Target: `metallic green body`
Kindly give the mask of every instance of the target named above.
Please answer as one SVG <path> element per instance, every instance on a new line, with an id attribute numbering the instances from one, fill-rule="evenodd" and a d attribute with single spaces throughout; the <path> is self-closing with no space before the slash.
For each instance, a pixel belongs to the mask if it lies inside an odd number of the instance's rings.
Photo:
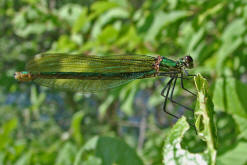
<path id="1" fill-rule="evenodd" d="M 162 66 L 175 67 L 177 66 L 177 62 L 173 60 L 163 57 L 163 58 L 160 64 L 161 66 L 162 68 Z"/>

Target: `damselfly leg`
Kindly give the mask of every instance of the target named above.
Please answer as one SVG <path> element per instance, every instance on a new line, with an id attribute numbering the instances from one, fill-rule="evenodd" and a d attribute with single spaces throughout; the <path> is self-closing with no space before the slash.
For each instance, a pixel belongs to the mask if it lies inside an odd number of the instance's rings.
<path id="1" fill-rule="evenodd" d="M 178 119 L 179 117 L 167 111 L 166 107 L 167 103 L 167 100 L 169 100 L 173 103 L 185 108 L 185 110 L 188 110 L 193 112 L 193 109 L 190 108 L 174 100 L 173 99 L 173 95 L 176 83 L 178 78 L 182 79 L 181 80 L 181 84 L 182 88 L 183 89 L 188 92 L 192 94 L 192 95 L 196 95 L 187 89 L 185 88 L 184 87 L 183 82 L 183 78 L 181 74 L 181 77 L 176 76 L 171 78 L 163 89 L 162 88 L 161 94 L 164 98 L 165 96 L 165 102 L 164 100 L 163 108 L 164 112 Z M 171 92 L 170 94 L 170 89 L 172 86 Z"/>
<path id="2" fill-rule="evenodd" d="M 169 114 L 169 115 L 174 117 L 174 118 L 178 119 L 179 117 L 167 111 L 166 108 L 167 100 L 171 98 L 169 98 L 169 93 L 172 82 L 174 79 L 175 78 L 171 78 L 163 89 L 161 93 L 162 96 L 166 98 L 165 99 L 163 106 L 163 109 L 165 113 Z M 164 93 L 167 89 L 166 95 L 164 95 Z"/>
<path id="3" fill-rule="evenodd" d="M 182 89 L 183 89 L 188 92 L 194 96 L 196 96 L 196 94 L 190 91 L 184 87 L 183 78 L 184 80 L 183 76 L 184 78 L 183 73 L 181 73 L 181 79 L 180 77 L 181 83 L 181 85 Z M 193 77 L 196 75 L 189 75 L 187 76 Z"/>
<path id="4" fill-rule="evenodd" d="M 173 114 L 168 111 L 167 111 L 166 107 L 167 103 L 167 100 L 169 100 L 173 103 L 178 105 L 182 107 L 184 107 L 185 110 L 188 110 L 193 112 L 194 110 L 174 100 L 173 99 L 173 95 L 176 83 L 178 78 L 180 78 L 181 82 L 182 89 L 183 89 L 188 92 L 194 96 L 197 96 L 194 93 L 185 88 L 184 89 L 183 79 L 184 79 L 182 74 L 181 77 L 178 77 L 176 74 L 176 76 L 171 78 L 163 89 L 162 88 L 161 95 L 166 98 L 165 99 L 163 106 L 163 111 L 169 115 L 177 119 L 179 119 L 179 117 L 178 116 Z M 193 127 L 197 135 L 196 127 L 195 129 L 194 123 L 193 125 L 190 121 L 189 121 L 188 121 L 190 125 L 191 126 Z M 170 93 L 170 89 L 172 86 L 171 92 L 172 93 Z M 169 93 L 170 94 L 170 98 L 169 95 Z M 166 95 L 165 93 L 166 91 Z"/>

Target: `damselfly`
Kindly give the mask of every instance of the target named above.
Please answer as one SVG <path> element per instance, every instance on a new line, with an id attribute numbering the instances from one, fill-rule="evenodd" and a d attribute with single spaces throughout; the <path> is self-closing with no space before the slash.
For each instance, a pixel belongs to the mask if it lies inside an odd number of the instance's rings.
<path id="1" fill-rule="evenodd" d="M 178 77 L 181 81 L 181 87 L 188 92 L 194 95 L 194 94 L 185 88 L 183 84 L 183 79 L 192 76 L 188 74 L 186 70 L 193 68 L 193 60 L 191 56 L 186 56 L 176 61 L 162 56 L 134 55 L 122 55 L 100 56 L 96 56 L 76 55 L 61 53 L 44 53 L 35 56 L 32 60 L 27 63 L 26 67 L 27 71 L 19 72 L 15 72 L 15 79 L 22 81 L 33 81 L 44 86 L 62 89 L 68 89 L 74 91 L 79 91 L 85 93 L 95 92 L 119 86 L 135 79 L 151 78 L 158 76 L 165 76 L 171 78 L 161 92 L 161 95 L 165 98 L 163 106 L 163 111 L 176 118 L 178 118 L 177 116 L 167 111 L 166 106 L 168 100 L 185 108 L 192 111 L 192 109 L 173 100 L 173 93 Z"/>

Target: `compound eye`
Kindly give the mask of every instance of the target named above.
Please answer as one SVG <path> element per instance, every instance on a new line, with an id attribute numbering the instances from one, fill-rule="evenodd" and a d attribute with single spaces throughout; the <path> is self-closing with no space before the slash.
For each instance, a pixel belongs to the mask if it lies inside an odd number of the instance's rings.
<path id="1" fill-rule="evenodd" d="M 193 60 L 191 56 L 186 56 L 185 59 L 187 63 L 192 63 L 193 61 Z"/>
<path id="2" fill-rule="evenodd" d="M 185 61 L 187 68 L 193 68 L 193 60 L 191 56 L 187 56 L 183 59 L 185 59 Z"/>

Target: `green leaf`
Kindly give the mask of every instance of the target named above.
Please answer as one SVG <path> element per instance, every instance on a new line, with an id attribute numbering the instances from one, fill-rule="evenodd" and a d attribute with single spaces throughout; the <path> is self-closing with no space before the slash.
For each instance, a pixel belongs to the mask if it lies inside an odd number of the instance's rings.
<path id="1" fill-rule="evenodd" d="M 95 150 L 98 140 L 98 137 L 97 136 L 92 138 L 88 141 L 87 142 L 83 147 L 80 148 L 80 149 L 77 153 L 75 157 L 74 165 L 80 165 L 82 161 L 83 155 L 86 155 L 86 152 L 90 152 L 91 150 Z M 94 157 L 94 158 L 98 160 L 98 159 Z"/>
<path id="2" fill-rule="evenodd" d="M 221 67 L 225 66 L 223 65 L 227 57 L 233 53 L 243 42 L 243 39 L 240 37 L 234 40 L 229 40 L 225 41 L 223 45 L 222 45 L 217 53 L 218 53 L 217 59 L 218 57 L 217 64 L 218 72 L 221 73 L 222 73 L 223 69 Z"/>
<path id="3" fill-rule="evenodd" d="M 228 40 L 233 41 L 234 39 L 238 39 L 236 38 L 241 37 L 246 30 L 245 24 L 245 20 L 241 18 L 237 19 L 236 19 L 229 24 L 225 29 L 222 36 L 222 41 L 225 42 L 230 41 Z"/>
<path id="4" fill-rule="evenodd" d="M 46 95 L 44 92 L 40 93 L 38 93 L 36 88 L 37 87 L 33 86 L 31 88 L 31 98 L 32 110 L 38 110 L 39 108 L 43 103 L 45 101 Z"/>
<path id="5" fill-rule="evenodd" d="M 56 50 L 60 52 L 60 51 L 63 52 L 70 52 L 72 50 L 76 49 L 77 47 L 76 43 L 71 40 L 69 36 L 65 35 L 61 35 L 58 40 L 57 43 L 53 45 Z"/>
<path id="6" fill-rule="evenodd" d="M 190 51 L 195 49 L 195 47 L 199 42 L 203 36 L 205 31 L 204 28 L 202 28 L 192 36 L 188 49 L 189 51 L 190 49 Z"/>
<path id="7" fill-rule="evenodd" d="M 150 28 L 149 29 L 145 37 L 145 40 L 148 41 L 154 41 L 155 38 L 160 31 L 162 27 L 175 22 L 179 19 L 185 17 L 189 15 L 190 14 L 186 11 L 173 11 L 169 13 L 166 13 L 162 11 L 159 11 L 154 15 L 155 17 Z"/>
<path id="8" fill-rule="evenodd" d="M 92 4 L 91 9 L 96 12 L 92 15 L 94 15 L 94 17 L 99 15 L 104 12 L 110 9 L 118 6 L 116 3 L 112 2 L 100 1 L 96 1 L 96 2 Z"/>
<path id="9" fill-rule="evenodd" d="M 218 63 L 217 67 L 219 68 L 218 71 L 219 71 L 223 70 L 221 68 L 226 58 L 232 53 L 242 44 L 243 40 L 243 35 L 246 31 L 245 22 L 245 20 L 241 18 L 240 18 L 233 21 L 226 27 L 222 36 L 222 40 L 223 44 L 219 49 L 217 59 L 218 57 L 217 63 Z"/>
<path id="10" fill-rule="evenodd" d="M 114 8 L 110 10 L 104 14 L 99 17 L 99 18 L 94 25 L 91 33 L 93 39 L 94 38 L 95 38 L 100 34 L 103 27 L 104 26 L 109 22 L 116 18 L 119 19 L 121 19 L 128 18 L 129 14 L 129 12 L 121 8 Z"/>
<path id="11" fill-rule="evenodd" d="M 76 147 L 74 146 L 75 145 L 69 142 L 68 142 L 66 143 L 65 143 L 63 147 L 60 150 L 57 157 L 55 165 L 69 165 L 73 164 L 74 159 L 75 157 L 76 151 Z"/>
<path id="12" fill-rule="evenodd" d="M 26 152 L 28 153 L 23 153 L 19 159 L 18 159 L 14 165 L 25 165 L 30 164 L 32 155 L 31 152 Z"/>
<path id="13" fill-rule="evenodd" d="M 17 29 L 17 34 L 22 37 L 27 37 L 32 34 L 36 34 L 37 35 L 42 33 L 46 31 L 47 30 L 47 26 L 45 24 L 41 23 L 34 23 L 27 25 L 25 28 L 21 29 Z"/>
<path id="14" fill-rule="evenodd" d="M 238 115 L 233 115 L 233 119 L 234 118 L 236 123 L 237 123 L 239 130 L 240 134 L 238 136 L 239 139 L 243 139 L 247 140 L 247 122 L 246 118 L 242 117 Z"/>
<path id="15" fill-rule="evenodd" d="M 8 143 L 12 141 L 11 135 L 13 132 L 17 127 L 18 122 L 17 118 L 12 118 L 14 119 L 11 119 L 3 124 L 0 129 L 0 149 L 3 149 L 6 145 L 7 147 Z"/>
<path id="16" fill-rule="evenodd" d="M 143 165 L 143 163 L 142 161 L 137 154 L 134 149 L 131 148 L 125 143 L 121 140 L 117 138 L 105 137 L 100 137 L 97 144 L 96 151 L 96 156 L 100 157 L 102 160 L 102 165 L 118 164 L 119 165 Z"/>
<path id="17" fill-rule="evenodd" d="M 94 156 L 90 155 L 86 161 L 83 161 L 83 165 L 101 165 L 102 164 L 100 158 L 98 158 Z"/>
<path id="18" fill-rule="evenodd" d="M 127 48 L 125 49 L 132 50 L 135 48 L 136 48 L 137 45 L 140 41 L 140 37 L 138 35 L 134 26 L 130 26 L 130 27 L 126 33 L 120 37 L 116 43 L 119 46 L 123 46 L 127 45 Z"/>
<path id="19" fill-rule="evenodd" d="M 208 84 L 205 78 L 203 78 L 199 73 L 194 79 L 197 91 L 197 101 L 195 110 L 194 114 L 195 118 L 195 126 L 199 137 L 207 143 L 207 148 L 209 152 L 210 160 L 210 164 L 215 164 L 216 158 L 217 138 L 216 128 L 214 118 L 214 106 L 211 98 L 209 94 L 208 93 Z"/>
<path id="20" fill-rule="evenodd" d="M 84 113 L 81 111 L 78 112 L 74 114 L 72 119 L 71 126 L 72 135 L 75 140 L 77 143 L 78 144 L 82 144 L 83 142 L 83 137 L 81 131 L 81 122 L 84 116 Z"/>
<path id="21" fill-rule="evenodd" d="M 182 148 L 181 143 L 185 133 L 189 129 L 189 125 L 186 121 L 185 117 L 183 117 L 177 121 L 177 122 L 170 131 L 165 141 L 163 159 L 164 164 L 172 164 L 176 165 L 185 164 L 199 164 L 197 165 L 206 164 L 216 164 L 216 148 L 217 144 L 216 127 L 215 129 L 213 106 L 211 99 L 208 93 L 208 89 L 207 82 L 199 73 L 194 79 L 196 87 L 198 94 L 197 99 L 197 103 L 194 114 L 195 116 L 195 125 L 199 138 L 207 143 L 207 148 L 204 152 L 198 153 L 192 153 Z"/>
<path id="22" fill-rule="evenodd" d="M 223 3 L 220 3 L 216 5 L 211 8 L 211 7 L 204 12 L 204 13 L 199 16 L 199 24 L 200 24 L 205 20 L 206 20 L 207 17 L 211 15 L 214 15 L 224 7 L 225 3 L 226 2 L 221 2 Z"/>
<path id="23" fill-rule="evenodd" d="M 84 28 L 85 24 L 89 21 L 87 14 L 88 11 L 87 8 L 83 8 L 80 14 L 77 19 L 76 19 L 72 28 L 72 32 L 75 33 L 77 33 L 81 30 L 85 28 L 85 26 Z"/>
<path id="24" fill-rule="evenodd" d="M 247 85 L 238 80 L 237 80 L 233 78 L 228 78 L 227 81 L 227 86 L 226 90 L 227 94 L 228 111 L 229 112 L 233 114 L 236 114 L 242 117 L 243 117 L 247 118 L 247 104 L 246 100 L 247 96 Z"/>
<path id="25" fill-rule="evenodd" d="M 126 90 L 126 95 L 124 96 L 126 96 L 124 100 L 122 101 L 121 108 L 123 111 L 124 112 L 129 115 L 131 115 L 133 112 L 133 104 L 135 95 L 137 90 L 136 89 L 136 88 L 133 89 L 134 86 L 133 86 L 128 90 Z"/>
<path id="26" fill-rule="evenodd" d="M 228 165 L 242 165 L 246 164 L 247 160 L 246 154 L 247 156 L 247 149 L 246 151 L 247 146 L 247 142 L 239 142 L 235 147 L 228 152 L 227 152 L 219 157 L 217 160 L 217 164 Z"/>
<path id="27" fill-rule="evenodd" d="M 172 164 L 175 165 L 188 164 L 186 165 L 192 164 L 199 165 L 208 164 L 207 161 L 207 155 L 205 154 L 200 153 L 200 154 L 195 153 L 191 153 L 188 151 L 182 148 L 181 145 L 182 139 L 186 131 L 188 131 L 189 127 L 189 125 L 186 121 L 185 117 L 181 117 L 176 123 L 170 131 L 168 135 L 165 140 L 165 144 L 163 150 L 163 163 L 166 165 Z"/>
<path id="28" fill-rule="evenodd" d="M 59 17 L 63 19 L 69 23 L 70 25 L 74 25 L 73 24 L 79 17 L 82 11 L 82 7 L 80 5 L 72 4 L 69 4 L 65 5 L 61 8 L 59 9 L 58 13 Z"/>
<path id="29" fill-rule="evenodd" d="M 239 124 L 244 124 L 244 122 L 242 121 L 240 121 L 240 123 L 231 115 L 223 112 L 221 113 L 217 113 L 217 123 L 218 141 L 219 143 L 218 148 L 217 155 L 221 155 L 226 152 L 227 152 L 233 148 L 236 144 L 236 141 L 239 140 L 237 139 L 243 135 L 241 135 L 239 134 L 240 130 L 239 132 L 240 129 L 238 125 Z M 245 126 L 243 125 L 243 130 L 246 125 Z"/>
<path id="30" fill-rule="evenodd" d="M 226 81 L 222 78 L 218 78 L 215 83 L 214 89 L 213 100 L 215 108 L 215 110 L 219 110 L 224 111 L 227 105 L 226 100 L 226 87 L 225 89 Z"/>
<path id="31" fill-rule="evenodd" d="M 247 85 L 232 77 L 230 77 L 223 79 L 224 78 L 217 79 L 215 86 L 214 95 L 213 100 L 218 110 L 222 110 L 228 113 L 240 116 L 241 117 L 247 118 L 247 104 L 246 100 L 247 96 Z"/>
<path id="32" fill-rule="evenodd" d="M 7 154 L 5 152 L 1 151 L 0 154 L 0 164 L 4 164 L 4 161 Z"/>
<path id="33" fill-rule="evenodd" d="M 126 114 L 131 115 L 133 112 L 133 104 L 135 95 L 138 90 L 136 87 L 137 85 L 138 87 L 138 82 L 140 81 L 136 80 L 134 81 L 129 83 L 125 85 L 125 90 L 122 91 L 124 92 L 121 92 L 119 96 L 121 104 L 121 108 Z"/>
<path id="34" fill-rule="evenodd" d="M 113 103 L 114 99 L 115 99 L 113 95 L 108 95 L 107 98 L 105 98 L 104 102 L 100 104 L 99 109 L 99 114 L 100 118 L 104 118 L 103 117 L 106 113 L 108 107 Z"/>
<path id="35" fill-rule="evenodd" d="M 117 39 L 118 33 L 117 29 L 112 26 L 113 25 L 110 25 L 106 26 L 98 36 L 98 41 L 103 44 L 107 44 L 112 43 Z"/>

